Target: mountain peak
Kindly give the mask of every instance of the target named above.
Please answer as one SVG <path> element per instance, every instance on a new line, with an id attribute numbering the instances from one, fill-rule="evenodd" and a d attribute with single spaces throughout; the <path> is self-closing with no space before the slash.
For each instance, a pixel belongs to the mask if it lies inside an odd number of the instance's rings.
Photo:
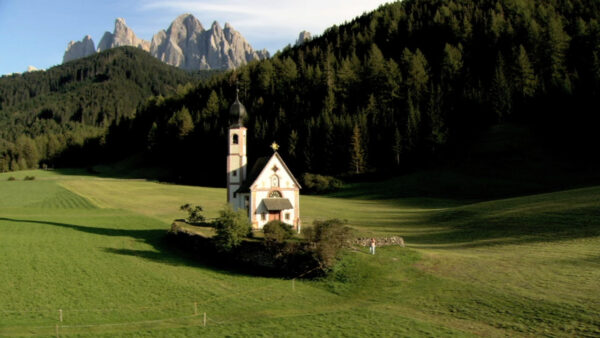
<path id="1" fill-rule="evenodd" d="M 63 63 L 73 60 L 81 58 L 94 54 L 96 50 L 94 43 L 91 36 L 87 35 L 80 41 L 70 41 L 66 50 L 63 56 Z"/>
<path id="2" fill-rule="evenodd" d="M 26 73 L 29 72 L 40 71 L 44 71 L 42 70 L 37 68 L 37 67 L 30 65 L 27 68 Z"/>
<path id="3" fill-rule="evenodd" d="M 217 21 L 213 21 L 212 25 L 211 26 L 211 30 L 215 30 L 219 31 L 222 30 L 222 29 L 218 22 Z"/>
<path id="4" fill-rule="evenodd" d="M 115 21 L 115 29 L 119 26 L 123 26 L 127 27 L 126 24 L 126 22 L 124 18 L 116 18 Z"/>
<path id="5" fill-rule="evenodd" d="M 305 42 L 311 39 L 311 35 L 308 31 L 302 30 L 304 31 L 300 32 L 299 36 L 295 43 L 295 46 L 299 46 L 303 44 Z"/>
<path id="6" fill-rule="evenodd" d="M 190 13 L 185 13 L 176 17 L 167 30 L 161 30 L 153 36 L 151 43 L 137 37 L 131 28 L 127 26 L 124 18 L 116 18 L 113 33 L 106 32 L 97 47 L 98 52 L 120 46 L 134 46 L 150 52 L 151 55 L 168 64 L 188 70 L 209 69 L 229 69 L 234 68 L 256 59 L 264 59 L 270 57 L 266 51 L 255 51 L 240 33 L 236 31 L 230 23 L 225 23 L 223 30 L 217 21 L 213 22 L 209 30 L 205 30 L 199 20 Z M 90 55 L 94 48 L 93 43 L 87 35 L 81 42 L 71 42 L 67 48 L 63 62 Z M 84 43 L 87 46 L 83 52 L 79 46 Z"/>
<path id="7" fill-rule="evenodd" d="M 170 25 L 168 30 L 170 31 L 174 29 L 180 30 L 184 28 L 179 28 L 184 26 L 187 31 L 203 31 L 204 29 L 200 21 L 191 14 L 187 13 L 188 14 L 183 14 L 178 16 Z"/>
<path id="8" fill-rule="evenodd" d="M 98 51 L 106 50 L 107 49 L 122 46 L 134 46 L 142 49 L 146 51 L 150 51 L 150 42 L 141 39 L 137 37 L 132 29 L 127 26 L 124 18 L 117 18 L 115 21 L 114 29 L 113 33 L 105 32 L 98 46 Z"/>
<path id="9" fill-rule="evenodd" d="M 180 15 L 173 21 L 183 21 L 187 19 L 188 18 L 196 18 L 190 13 L 185 13 Z"/>

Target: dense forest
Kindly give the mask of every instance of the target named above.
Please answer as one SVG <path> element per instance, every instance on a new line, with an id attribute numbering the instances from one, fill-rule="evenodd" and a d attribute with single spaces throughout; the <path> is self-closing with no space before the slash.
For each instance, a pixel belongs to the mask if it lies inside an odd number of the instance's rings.
<path id="1" fill-rule="evenodd" d="M 150 96 L 167 96 L 183 90 L 208 73 L 190 74 L 176 68 L 167 66 L 139 49 L 127 47 L 116 49 L 111 49 L 90 57 L 70 62 L 47 70 L 0 77 L 0 171 L 15 170 L 37 167 L 40 163 L 51 164 L 53 158 L 69 147 L 83 144 L 86 139 L 103 135 L 112 122 L 125 118 L 132 118 L 139 107 Z"/>
<path id="2" fill-rule="evenodd" d="M 333 174 L 393 171 L 423 164 L 445 156 L 458 142 L 491 125 L 504 122 L 527 124 L 556 139 L 556 145 L 586 153 L 599 144 L 594 135 L 598 119 L 600 86 L 600 2 L 593 0 L 509 0 L 500 1 L 440 0 L 406 0 L 381 7 L 350 22 L 329 28 L 323 35 L 294 48 L 288 47 L 267 60 L 252 63 L 194 86 L 188 86 L 169 97 L 155 95 L 132 113 L 114 120 L 107 132 L 54 158 L 44 158 L 60 165 L 87 165 L 103 161 L 114 161 L 136 154 L 143 154 L 148 164 L 173 168 L 179 178 L 191 182 L 221 184 L 225 165 L 226 133 L 229 124 L 228 109 L 235 97 L 236 85 L 240 90 L 240 99 L 248 110 L 250 157 L 268 154 L 268 145 L 275 140 L 281 145 L 280 152 L 294 171 Z M 116 114 L 113 104 L 102 108 L 105 114 Z"/>

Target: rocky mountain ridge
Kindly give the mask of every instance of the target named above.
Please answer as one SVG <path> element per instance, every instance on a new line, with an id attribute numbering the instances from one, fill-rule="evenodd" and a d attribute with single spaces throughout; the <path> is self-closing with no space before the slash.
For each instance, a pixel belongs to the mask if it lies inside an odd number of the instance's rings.
<path id="1" fill-rule="evenodd" d="M 85 57 L 91 55 L 96 52 L 95 46 L 91 36 L 87 35 L 80 41 L 70 41 L 63 57 L 63 63 L 73 60 Z"/>
<path id="2" fill-rule="evenodd" d="M 113 33 L 106 32 L 95 50 L 93 41 L 89 35 L 79 42 L 70 41 L 63 58 L 63 63 L 80 58 L 111 48 L 122 46 L 134 46 L 146 51 L 163 62 L 187 70 L 232 69 L 252 61 L 268 58 L 270 54 L 265 50 L 255 51 L 245 38 L 227 22 L 223 28 L 215 21 L 207 31 L 192 14 L 183 14 L 176 18 L 171 24 L 167 30 L 162 30 L 155 34 L 150 42 L 137 37 L 131 28 L 127 26 L 125 20 L 121 18 L 116 19 Z"/>
<path id="3" fill-rule="evenodd" d="M 299 46 L 303 44 L 304 42 L 309 41 L 312 39 L 310 32 L 304 30 L 298 34 L 300 35 L 296 41 L 294 46 Z"/>
<path id="4" fill-rule="evenodd" d="M 115 21 L 114 33 L 105 32 L 98 46 L 98 52 L 112 48 L 123 46 L 132 46 L 137 47 L 145 51 L 149 51 L 150 47 L 150 42 L 144 40 L 137 37 L 132 29 L 127 26 L 125 20 L 122 18 L 117 18 Z"/>

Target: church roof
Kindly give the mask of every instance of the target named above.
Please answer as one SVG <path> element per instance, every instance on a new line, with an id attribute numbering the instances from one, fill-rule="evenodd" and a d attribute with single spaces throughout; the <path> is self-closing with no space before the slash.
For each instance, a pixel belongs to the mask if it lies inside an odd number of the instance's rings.
<path id="1" fill-rule="evenodd" d="M 242 127 L 245 119 L 247 115 L 247 113 L 246 109 L 243 104 L 239 101 L 239 96 L 237 92 L 236 94 L 236 99 L 232 105 L 231 106 L 229 112 L 231 124 L 231 127 Z"/>
<path id="2" fill-rule="evenodd" d="M 266 198 L 262 200 L 262 201 L 268 211 L 279 211 L 289 209 L 293 209 L 293 206 L 289 200 L 290 199 L 284 198 Z"/>
<path id="3" fill-rule="evenodd" d="M 271 158 L 276 157 L 282 165 L 298 188 L 299 188 L 300 190 L 301 186 L 289 169 L 277 151 L 270 158 L 264 157 L 257 159 L 253 166 L 251 171 L 246 179 L 235 193 L 249 193 L 251 187 L 255 182 L 262 172 L 264 171 L 267 164 Z"/>

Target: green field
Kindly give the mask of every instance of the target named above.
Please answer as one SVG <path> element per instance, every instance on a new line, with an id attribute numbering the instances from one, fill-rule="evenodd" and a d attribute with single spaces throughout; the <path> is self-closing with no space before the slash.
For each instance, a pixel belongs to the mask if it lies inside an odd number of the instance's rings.
<path id="1" fill-rule="evenodd" d="M 178 207 L 186 202 L 203 205 L 208 217 L 215 217 L 225 198 L 224 189 L 169 185 L 146 181 L 93 177 L 71 172 L 33 171 L 0 174 L 0 336 L 54 336 L 77 335 L 122 336 L 415 336 L 600 336 L 600 186 L 485 201 L 411 196 L 399 193 L 407 183 L 398 179 L 367 187 L 358 183 L 333 196 L 302 196 L 301 210 L 305 227 L 317 218 L 344 217 L 359 235 L 400 235 L 406 239 L 407 248 L 391 247 L 379 248 L 375 256 L 368 255 L 366 249 L 349 251 L 328 278 L 316 281 L 282 279 L 250 276 L 204 266 L 161 241 L 172 220 L 183 216 Z M 23 181 L 28 174 L 36 177 L 35 181 Z M 63 322 L 58 321 L 62 309 Z M 204 328 L 204 312 L 208 318 Z"/>

